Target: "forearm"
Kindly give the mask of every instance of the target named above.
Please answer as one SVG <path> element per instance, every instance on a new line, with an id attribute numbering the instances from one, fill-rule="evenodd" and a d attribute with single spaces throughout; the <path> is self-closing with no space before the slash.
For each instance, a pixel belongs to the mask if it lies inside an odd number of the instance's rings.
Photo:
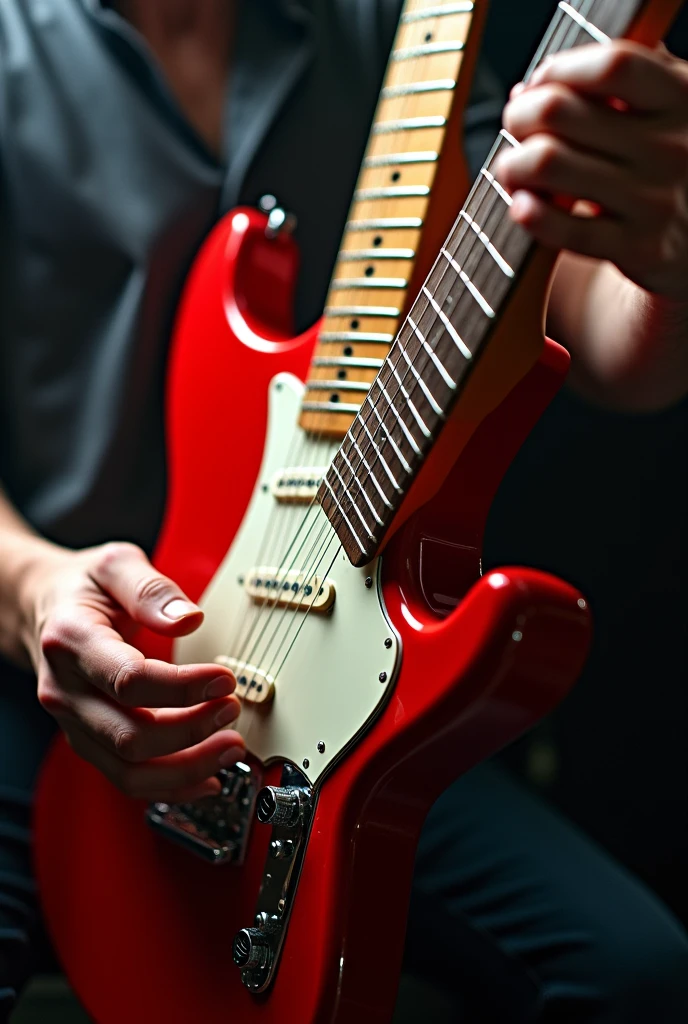
<path id="1" fill-rule="evenodd" d="M 649 293 L 625 277 L 613 264 L 565 253 L 557 266 L 548 312 L 547 332 L 572 352 L 571 386 L 597 403 L 623 411 L 648 412 L 668 407 L 688 395 L 688 303 L 675 302 Z"/>
<path id="2" fill-rule="evenodd" d="M 31 667 L 23 640 L 24 620 L 22 595 L 26 579 L 39 561 L 58 553 L 60 549 L 37 535 L 20 515 L 0 487 L 0 655 L 24 667 Z"/>

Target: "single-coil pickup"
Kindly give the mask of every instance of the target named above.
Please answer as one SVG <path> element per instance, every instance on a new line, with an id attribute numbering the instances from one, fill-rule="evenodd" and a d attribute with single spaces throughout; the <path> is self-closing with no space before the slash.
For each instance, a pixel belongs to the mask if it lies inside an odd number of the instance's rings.
<path id="1" fill-rule="evenodd" d="M 235 693 L 243 702 L 266 705 L 273 699 L 274 695 L 275 680 L 272 676 L 257 667 L 230 656 L 219 656 L 214 659 L 216 663 L 228 668 L 234 673 L 237 681 Z"/>
<path id="2" fill-rule="evenodd" d="M 272 479 L 271 490 L 274 497 L 279 503 L 309 504 L 315 497 L 328 467 L 297 467 L 278 470 Z"/>
<path id="3" fill-rule="evenodd" d="M 254 603 L 261 604 L 307 612 L 312 611 L 322 613 L 329 611 L 335 601 L 335 588 L 333 583 L 320 576 L 297 570 L 287 571 L 274 567 L 259 567 L 251 570 L 245 579 L 245 590 Z"/>

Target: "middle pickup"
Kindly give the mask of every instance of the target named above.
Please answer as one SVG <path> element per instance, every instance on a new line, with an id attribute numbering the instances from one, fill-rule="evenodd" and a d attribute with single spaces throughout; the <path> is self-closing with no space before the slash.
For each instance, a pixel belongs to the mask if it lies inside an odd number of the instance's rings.
<path id="1" fill-rule="evenodd" d="M 251 569 L 245 578 L 244 586 L 247 594 L 257 604 L 268 604 L 275 607 L 289 608 L 296 611 L 312 611 L 322 613 L 328 612 L 334 603 L 335 597 L 334 583 L 308 571 L 296 570 L 287 571 L 282 568 L 261 566 Z"/>

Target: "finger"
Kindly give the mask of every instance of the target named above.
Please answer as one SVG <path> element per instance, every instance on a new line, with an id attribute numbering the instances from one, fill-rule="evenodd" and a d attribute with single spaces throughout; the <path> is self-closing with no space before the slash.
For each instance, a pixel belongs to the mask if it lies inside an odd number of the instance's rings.
<path id="1" fill-rule="evenodd" d="M 534 135 L 547 134 L 555 136 L 575 147 L 604 157 L 650 184 L 670 184 L 684 179 L 688 174 L 688 138 L 685 132 L 660 131 L 643 117 L 601 105 L 558 83 L 547 83 L 517 95 L 504 110 L 504 127 L 521 143 Z"/>
<path id="2" fill-rule="evenodd" d="M 73 676 L 98 688 L 113 700 L 128 707 L 169 708 L 188 707 L 232 694 L 236 684 L 233 674 L 225 667 L 212 664 L 179 666 L 153 659 L 146 659 L 140 651 L 125 642 L 112 627 L 89 620 L 87 611 L 79 606 L 47 624 L 41 636 L 42 653 L 59 681 L 69 688 Z"/>
<path id="3" fill-rule="evenodd" d="M 146 709 L 125 709 L 111 701 L 92 687 L 87 687 L 86 692 L 78 694 L 63 693 L 60 706 L 52 711 L 58 722 L 66 726 L 69 721 L 74 722 L 97 742 L 123 760 L 132 763 L 140 763 L 196 746 L 219 730 L 228 726 L 238 717 L 240 706 L 236 697 L 210 702 L 187 710 L 165 709 L 157 712 Z M 236 734 L 234 738 L 239 743 L 241 739 Z"/>
<path id="4" fill-rule="evenodd" d="M 617 220 L 603 216 L 592 218 L 579 217 L 551 205 L 532 193 L 520 191 L 514 193 L 510 214 L 513 219 L 532 234 L 540 243 L 555 249 L 566 249 L 586 256 L 618 262 L 623 251 L 623 229 Z"/>
<path id="5" fill-rule="evenodd" d="M 171 802 L 177 802 L 179 794 L 207 783 L 221 768 L 228 767 L 245 757 L 245 748 L 233 732 L 220 731 L 196 747 L 140 764 L 128 763 L 107 750 L 72 722 L 65 730 L 71 745 L 77 754 L 94 765 L 118 788 L 128 796 L 140 799 L 153 800 L 167 799 Z"/>
<path id="6" fill-rule="evenodd" d="M 661 113 L 672 110 L 679 116 L 685 117 L 685 106 L 688 99 L 688 78 L 678 70 L 678 62 L 669 62 L 660 54 L 638 44 L 627 41 L 617 41 L 604 46 L 596 45 L 575 48 L 548 58 L 536 69 L 529 81 L 528 86 L 539 86 L 546 82 L 557 82 L 592 96 L 605 99 L 619 99 L 637 111 Z"/>
<path id="7" fill-rule="evenodd" d="M 644 211 L 636 190 L 632 190 L 633 178 L 620 175 L 613 164 L 598 156 L 575 149 L 566 142 L 547 135 L 535 135 L 517 148 L 504 152 L 495 165 L 497 176 L 507 190 L 512 193 L 521 190 L 582 199 L 599 204 L 609 211 L 630 218 L 640 216 Z"/>
<path id="8" fill-rule="evenodd" d="M 201 609 L 187 598 L 183 592 L 172 580 L 160 573 L 152 566 L 142 550 L 135 545 L 117 542 L 104 545 L 99 551 L 90 568 L 90 574 L 94 581 L 117 601 L 134 621 L 164 635 L 173 636 L 182 636 L 194 631 L 201 623 L 203 616 Z"/>

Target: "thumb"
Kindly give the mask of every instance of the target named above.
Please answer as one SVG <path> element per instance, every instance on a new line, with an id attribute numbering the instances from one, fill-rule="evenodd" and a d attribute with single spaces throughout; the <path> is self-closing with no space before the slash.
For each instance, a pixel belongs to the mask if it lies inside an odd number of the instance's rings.
<path id="1" fill-rule="evenodd" d="M 101 588 L 113 597 L 136 623 L 167 636 L 182 636 L 194 631 L 202 623 L 203 613 L 197 605 L 190 601 L 176 584 L 153 567 L 143 551 L 135 545 L 127 543 L 109 543 L 99 549 L 95 561 L 90 570 L 91 577 Z"/>

